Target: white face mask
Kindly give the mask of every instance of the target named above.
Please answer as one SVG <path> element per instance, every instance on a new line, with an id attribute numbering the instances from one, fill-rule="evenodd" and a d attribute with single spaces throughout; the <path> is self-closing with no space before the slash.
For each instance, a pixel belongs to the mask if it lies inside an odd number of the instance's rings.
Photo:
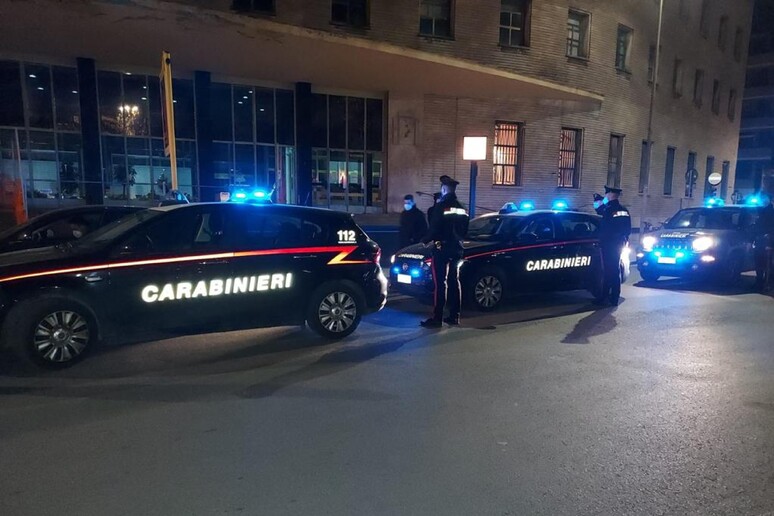
<path id="1" fill-rule="evenodd" d="M 404 203 L 404 209 L 407 211 L 411 210 L 413 207 L 413 205 L 414 204 L 406 202 L 408 203 Z"/>

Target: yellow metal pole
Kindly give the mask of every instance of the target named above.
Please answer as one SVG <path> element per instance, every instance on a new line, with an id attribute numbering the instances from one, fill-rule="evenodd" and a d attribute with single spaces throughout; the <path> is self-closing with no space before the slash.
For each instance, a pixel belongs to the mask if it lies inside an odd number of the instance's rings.
<path id="1" fill-rule="evenodd" d="M 160 80 L 163 86 L 164 94 L 162 101 L 164 103 L 165 119 L 165 135 L 167 139 L 165 147 L 165 155 L 170 157 L 171 182 L 172 190 L 176 192 L 178 188 L 175 133 L 174 110 L 171 67 L 171 54 L 167 51 L 162 51 L 161 74 Z"/>

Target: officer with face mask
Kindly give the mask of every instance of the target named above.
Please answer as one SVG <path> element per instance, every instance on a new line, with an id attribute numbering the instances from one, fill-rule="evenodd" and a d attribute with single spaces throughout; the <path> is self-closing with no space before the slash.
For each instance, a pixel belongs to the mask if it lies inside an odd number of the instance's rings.
<path id="1" fill-rule="evenodd" d="M 420 242 L 423 236 L 427 233 L 428 226 L 423 212 L 417 207 L 413 196 L 409 194 L 404 197 L 404 209 L 400 216 L 399 237 L 399 241 L 400 249 Z"/>
<path id="2" fill-rule="evenodd" d="M 618 306 L 621 289 L 620 264 L 622 251 L 627 242 L 631 232 L 631 218 L 629 212 L 618 200 L 623 189 L 605 186 L 605 197 L 595 194 L 594 207 L 598 214 L 602 216 L 599 232 L 599 236 L 604 270 L 604 280 L 602 294 L 597 300 L 597 304 L 603 304 L 608 301 L 613 306 Z"/>
<path id="3" fill-rule="evenodd" d="M 434 302 L 433 315 L 420 324 L 426 328 L 440 328 L 443 322 L 455 326 L 459 324 L 461 305 L 461 287 L 459 279 L 459 269 L 463 256 L 462 240 L 468 232 L 469 218 L 467 212 L 456 196 L 456 187 L 460 183 L 446 175 L 440 176 L 442 197 L 434 208 L 429 231 L 422 241 L 433 247 L 432 258 L 432 266 L 434 286 Z M 448 301 L 449 316 L 444 319 L 444 310 Z"/>

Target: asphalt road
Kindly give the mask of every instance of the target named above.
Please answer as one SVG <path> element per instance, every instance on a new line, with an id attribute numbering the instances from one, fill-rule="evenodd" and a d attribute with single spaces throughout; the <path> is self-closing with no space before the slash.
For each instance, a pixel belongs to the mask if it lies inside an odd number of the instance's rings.
<path id="1" fill-rule="evenodd" d="M 547 295 L 521 301 L 496 314 L 467 317 L 464 328 L 427 331 L 416 326 L 428 308 L 408 299 L 393 299 L 388 309 L 367 319 L 356 336 L 340 343 L 326 344 L 304 329 L 288 328 L 169 339 L 106 350 L 70 370 L 33 377 L 19 376 L 11 364 L 0 373 L 0 515 L 109 515 L 245 514 L 256 515 L 368 515 L 697 514 L 761 515 L 774 513 L 774 299 L 740 291 L 718 293 L 666 282 L 655 288 L 627 285 L 622 306 L 594 311 L 584 293 Z"/>

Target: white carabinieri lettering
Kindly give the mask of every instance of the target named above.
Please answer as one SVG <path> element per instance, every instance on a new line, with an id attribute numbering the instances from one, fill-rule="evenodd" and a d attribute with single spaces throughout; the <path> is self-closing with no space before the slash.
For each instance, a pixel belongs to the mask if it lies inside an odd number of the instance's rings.
<path id="1" fill-rule="evenodd" d="M 201 297 L 214 297 L 218 296 L 291 289 L 293 282 L 293 273 L 275 273 L 222 279 L 200 280 L 195 285 L 191 282 L 169 283 L 162 285 L 147 285 L 142 288 L 140 295 L 141 299 L 146 303 L 166 302 L 166 301 L 194 299 Z"/>
<path id="2" fill-rule="evenodd" d="M 592 260 L 591 256 L 584 256 L 582 257 L 578 257 L 558 258 L 550 260 L 540 260 L 528 261 L 526 265 L 526 270 L 530 272 L 552 270 L 561 269 L 586 267 L 590 266 Z"/>

